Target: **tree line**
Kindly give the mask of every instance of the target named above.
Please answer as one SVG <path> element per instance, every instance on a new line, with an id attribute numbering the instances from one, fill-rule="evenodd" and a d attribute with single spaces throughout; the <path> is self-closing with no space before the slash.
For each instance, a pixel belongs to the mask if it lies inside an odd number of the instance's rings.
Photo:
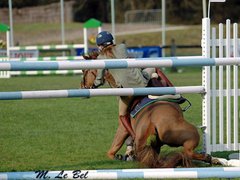
<path id="1" fill-rule="evenodd" d="M 168 23 L 177 24 L 199 24 L 203 16 L 202 0 L 166 0 L 166 15 Z M 111 0 L 71 0 L 74 1 L 73 10 L 73 20 L 77 22 L 84 22 L 90 18 L 94 18 L 98 19 L 103 22 L 111 22 Z M 129 10 L 161 9 L 161 0 L 130 0 L 115 0 L 116 23 L 124 23 L 124 13 Z M 236 21 L 239 19 L 240 5 L 240 0 L 228 0 L 224 3 L 211 3 L 211 17 L 212 21 L 218 22 L 222 22 L 229 17 L 232 21 Z M 59 2 L 61 0 L 50 0 L 12 0 L 13 8 L 20 8 L 32 6 L 36 6 Z M 0 0 L 0 7 L 8 7 L 8 0 Z M 66 1 L 71 1 L 69 0 L 63 0 Z"/>

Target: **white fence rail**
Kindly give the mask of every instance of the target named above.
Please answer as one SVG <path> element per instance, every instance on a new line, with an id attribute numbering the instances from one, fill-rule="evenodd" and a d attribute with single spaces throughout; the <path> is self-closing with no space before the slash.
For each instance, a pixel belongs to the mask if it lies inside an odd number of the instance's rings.
<path id="1" fill-rule="evenodd" d="M 208 152 L 238 150 L 240 149 L 239 130 L 239 103 L 240 99 L 239 72 L 239 65 L 231 65 L 229 64 L 225 66 L 219 66 L 205 67 L 203 73 L 203 83 L 205 86 L 206 94 L 203 101 L 203 124 L 207 127 L 206 132 L 206 151 Z M 231 25 L 230 20 L 226 20 L 226 35 L 224 36 L 223 24 L 219 24 L 219 32 L 216 34 L 216 28 L 210 28 L 210 19 L 203 19 L 203 37 L 202 42 L 203 52 L 203 56 L 210 58 L 227 58 L 226 63 L 231 57 L 238 58 L 239 56 L 239 51 L 238 26 L 235 22 L 233 26 L 233 33 L 231 33 Z"/>

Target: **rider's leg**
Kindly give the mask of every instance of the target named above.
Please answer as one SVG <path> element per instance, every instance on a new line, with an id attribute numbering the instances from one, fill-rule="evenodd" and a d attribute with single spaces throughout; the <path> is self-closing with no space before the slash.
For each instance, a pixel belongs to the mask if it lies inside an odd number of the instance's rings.
<path id="1" fill-rule="evenodd" d="M 120 97 L 119 100 L 119 115 L 120 121 L 121 121 L 123 125 L 132 137 L 133 139 L 135 138 L 135 134 L 132 128 L 130 120 L 130 115 L 128 111 L 128 108 L 130 101 L 131 103 L 132 97 L 127 96 L 129 97 Z"/>
<path id="2" fill-rule="evenodd" d="M 149 81 L 152 77 L 152 75 L 156 72 L 155 68 L 146 68 L 142 70 L 142 73 L 145 78 Z"/>
<path id="3" fill-rule="evenodd" d="M 128 118 L 124 118 L 128 116 L 129 117 L 129 115 L 126 116 L 126 114 L 128 114 L 127 110 L 128 108 L 128 102 L 130 102 L 131 98 L 132 97 L 120 97 L 119 100 L 119 125 L 117 130 L 113 141 L 110 149 L 107 154 L 109 158 L 113 159 L 118 150 L 121 148 L 124 142 L 129 135 L 131 133 L 129 133 L 125 126 L 127 126 L 131 126 L 129 118 Z M 128 144 L 132 144 L 134 143 L 130 143 Z M 124 123 L 125 125 L 124 127 Z"/>
<path id="4" fill-rule="evenodd" d="M 133 97 L 120 97 L 119 102 L 119 118 L 121 122 L 121 123 L 125 128 L 130 136 L 128 138 L 126 141 L 127 149 L 125 154 L 128 155 L 132 155 L 133 149 L 133 142 L 135 138 L 135 134 L 132 128 L 132 126 L 130 120 L 130 116 L 128 108 L 129 104 L 131 101 Z"/>

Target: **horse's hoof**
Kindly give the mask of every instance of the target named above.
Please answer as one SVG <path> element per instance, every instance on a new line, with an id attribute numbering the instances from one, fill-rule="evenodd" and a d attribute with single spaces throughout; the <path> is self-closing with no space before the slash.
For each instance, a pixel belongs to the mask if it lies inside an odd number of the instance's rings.
<path id="1" fill-rule="evenodd" d="M 115 155 L 114 159 L 116 160 L 120 160 L 120 161 L 124 160 L 124 156 L 120 154 L 116 154 L 118 155 Z"/>
<path id="2" fill-rule="evenodd" d="M 212 156 L 208 154 L 206 154 L 206 162 L 210 164 L 211 166 L 212 164 Z"/>
<path id="3" fill-rule="evenodd" d="M 125 161 L 135 161 L 135 159 L 136 159 L 134 155 L 125 155 L 124 158 Z"/>

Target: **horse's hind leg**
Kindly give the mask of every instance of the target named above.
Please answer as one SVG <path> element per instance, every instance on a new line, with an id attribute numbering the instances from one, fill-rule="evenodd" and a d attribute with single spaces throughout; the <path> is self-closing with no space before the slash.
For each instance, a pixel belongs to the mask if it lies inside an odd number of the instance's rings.
<path id="1" fill-rule="evenodd" d="M 183 166 L 190 167 L 192 166 L 192 161 L 190 160 L 194 159 L 194 150 L 197 146 L 198 145 L 198 141 L 194 140 L 191 140 L 193 139 L 187 141 L 183 144 L 184 150 L 184 155 Z"/>
<path id="2" fill-rule="evenodd" d="M 194 150 L 197 146 L 198 142 L 197 144 L 196 141 L 191 140 L 184 142 L 184 156 L 185 154 L 184 159 L 185 157 L 184 162 L 184 164 L 188 167 L 192 165 L 191 160 L 196 160 L 203 161 L 209 163 L 211 163 L 211 156 L 206 154 L 195 153 Z"/>

